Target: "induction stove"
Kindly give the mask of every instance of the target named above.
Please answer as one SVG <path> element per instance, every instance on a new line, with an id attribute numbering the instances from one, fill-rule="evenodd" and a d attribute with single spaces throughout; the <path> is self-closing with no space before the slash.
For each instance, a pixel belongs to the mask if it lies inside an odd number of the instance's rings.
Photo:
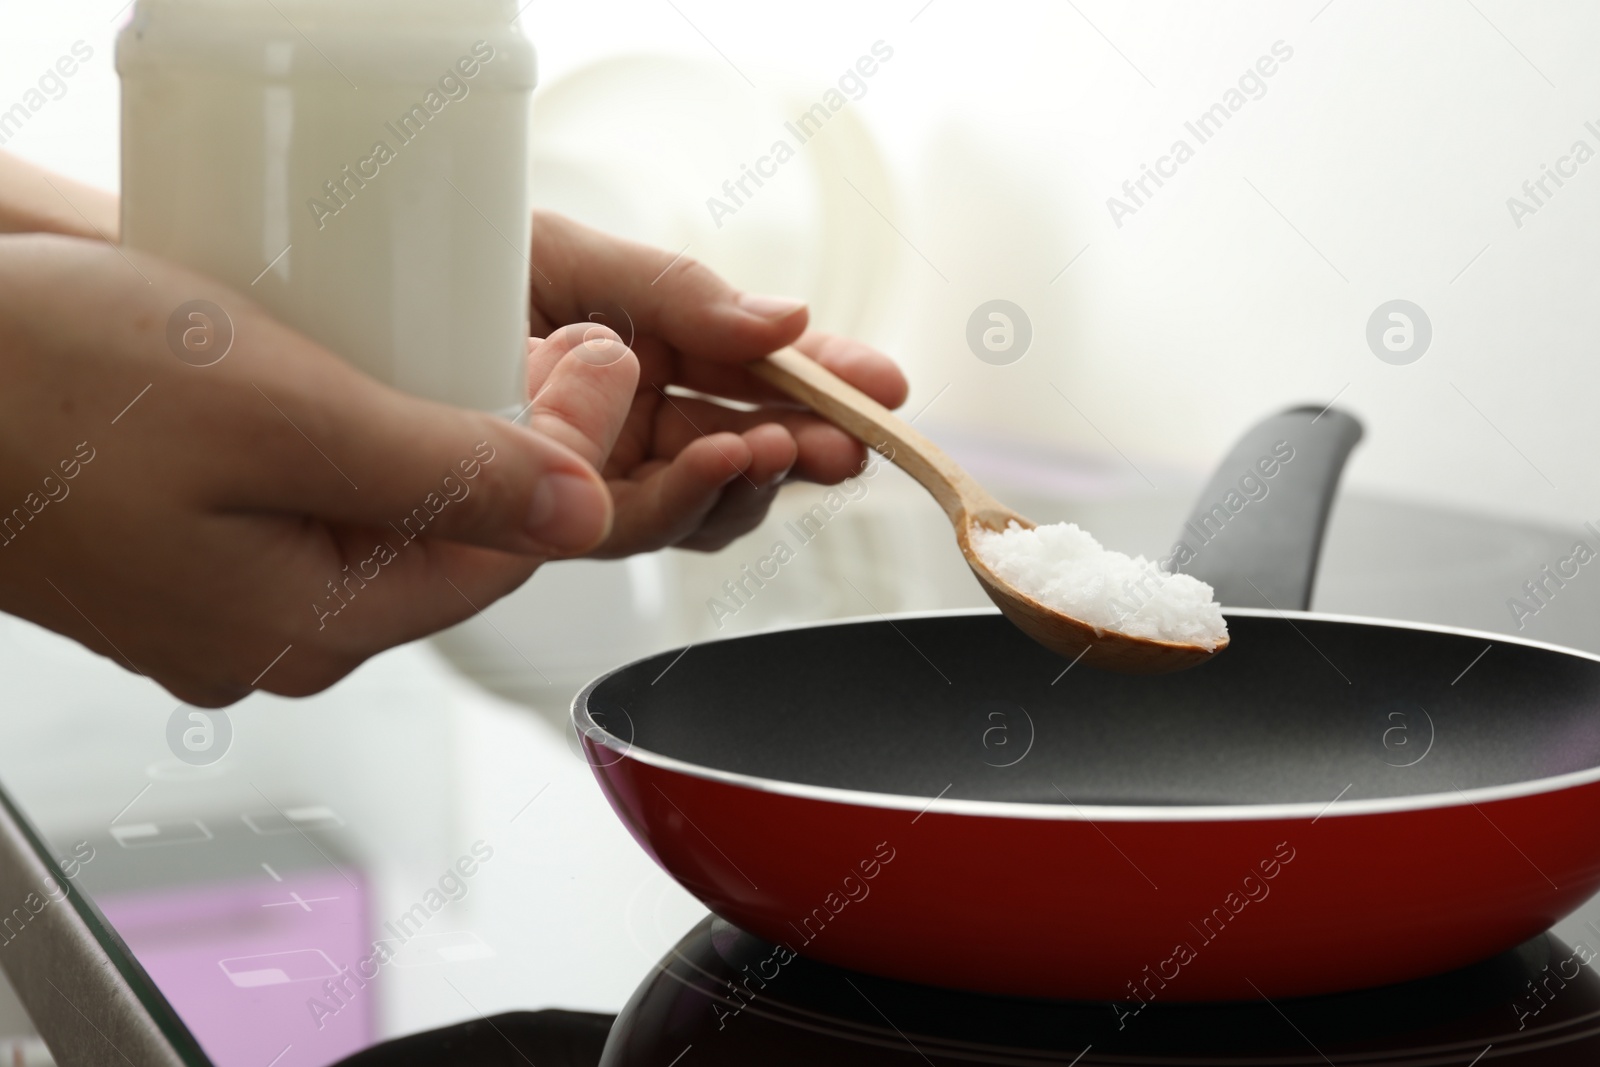
<path id="1" fill-rule="evenodd" d="M 999 998 L 924 987 L 843 970 L 799 957 L 786 960 L 783 950 L 710 917 L 693 928 L 640 987 L 613 1027 L 601 1062 L 606 1066 L 761 1064 L 979 1064 L 1149 1067 L 1359 1064 L 1368 1067 L 1439 1067 L 1470 1064 L 1563 1065 L 1600 1063 L 1600 976 L 1588 965 L 1595 943 L 1543 934 L 1506 953 L 1447 974 L 1394 986 L 1319 997 L 1215 1004 L 1077 1003 Z"/>

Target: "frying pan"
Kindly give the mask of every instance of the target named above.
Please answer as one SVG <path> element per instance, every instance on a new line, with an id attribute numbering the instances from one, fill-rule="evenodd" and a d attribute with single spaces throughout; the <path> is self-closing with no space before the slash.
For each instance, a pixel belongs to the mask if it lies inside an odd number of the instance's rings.
<path id="1" fill-rule="evenodd" d="M 714 913 L 777 947 L 751 974 L 770 979 L 796 954 L 883 977 L 996 994 L 1143 1003 L 1310 995 L 1394 983 L 1449 970 L 1509 949 L 1552 925 L 1600 889 L 1600 834 L 1573 833 L 1600 818 L 1600 658 L 1501 635 L 1307 612 L 1317 553 L 1340 470 L 1361 429 L 1339 411 L 1296 408 L 1268 419 L 1244 436 L 1201 495 L 1175 565 L 1212 583 L 1227 610 L 1232 646 L 1205 666 L 1171 675 L 1127 676 L 1071 667 L 989 610 L 873 618 L 707 642 L 631 663 L 594 680 L 574 701 L 574 723 L 603 792 L 642 848 Z M 1259 459 L 1290 451 L 1269 479 Z"/>

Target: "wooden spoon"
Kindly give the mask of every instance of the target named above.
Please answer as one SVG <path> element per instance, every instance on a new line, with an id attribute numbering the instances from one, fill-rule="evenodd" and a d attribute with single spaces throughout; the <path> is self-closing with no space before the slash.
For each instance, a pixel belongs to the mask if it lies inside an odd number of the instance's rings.
<path id="1" fill-rule="evenodd" d="M 990 570 L 970 545 L 969 533 L 974 524 L 1000 532 L 1011 522 L 1032 529 L 1036 524 L 998 502 L 944 452 L 900 418 L 799 351 L 786 348 L 748 366 L 752 372 L 892 461 L 929 491 L 948 516 L 965 559 L 990 598 L 1010 621 L 1039 643 L 1057 653 L 1105 669 L 1129 673 L 1164 673 L 1196 666 L 1227 646 L 1226 638 L 1213 650 L 1194 644 L 1142 638 L 1102 629 L 1054 610 L 1011 585 Z"/>

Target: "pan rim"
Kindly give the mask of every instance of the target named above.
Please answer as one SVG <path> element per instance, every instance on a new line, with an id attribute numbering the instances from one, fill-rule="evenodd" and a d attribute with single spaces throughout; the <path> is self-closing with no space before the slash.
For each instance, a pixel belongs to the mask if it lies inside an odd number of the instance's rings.
<path id="1" fill-rule="evenodd" d="M 618 754 L 618 760 L 602 765 L 590 764 L 596 773 L 627 758 L 661 770 L 761 792 L 851 806 L 934 814 L 995 818 L 1137 823 L 1311 820 L 1462 807 L 1553 793 L 1600 781 L 1600 765 L 1560 775 L 1488 787 L 1341 802 L 1342 792 L 1330 801 L 1213 805 L 1160 804 L 1130 805 L 1057 804 L 915 796 L 771 779 L 697 764 L 639 747 L 612 734 L 589 716 L 588 701 L 594 690 L 618 673 L 665 653 L 656 652 L 610 669 L 589 682 L 574 697 L 570 719 L 581 740 Z M 1325 612 L 1253 608 L 1224 608 L 1224 615 L 1324 622 L 1413 630 L 1482 639 L 1492 644 L 1512 644 L 1600 662 L 1600 655 L 1550 643 L 1462 627 Z M 779 626 L 690 644 L 687 648 L 797 630 L 869 622 L 1001 614 L 996 607 L 884 613 Z"/>

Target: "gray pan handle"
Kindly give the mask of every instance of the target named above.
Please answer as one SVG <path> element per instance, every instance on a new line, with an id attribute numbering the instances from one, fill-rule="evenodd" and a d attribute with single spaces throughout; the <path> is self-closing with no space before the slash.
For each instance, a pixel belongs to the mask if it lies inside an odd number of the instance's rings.
<path id="1" fill-rule="evenodd" d="M 1364 432 L 1358 420 L 1336 409 L 1302 405 L 1267 418 L 1246 433 L 1219 466 L 1179 535 L 1171 568 L 1208 582 L 1223 606 L 1308 610 L 1327 519 L 1344 464 Z"/>

